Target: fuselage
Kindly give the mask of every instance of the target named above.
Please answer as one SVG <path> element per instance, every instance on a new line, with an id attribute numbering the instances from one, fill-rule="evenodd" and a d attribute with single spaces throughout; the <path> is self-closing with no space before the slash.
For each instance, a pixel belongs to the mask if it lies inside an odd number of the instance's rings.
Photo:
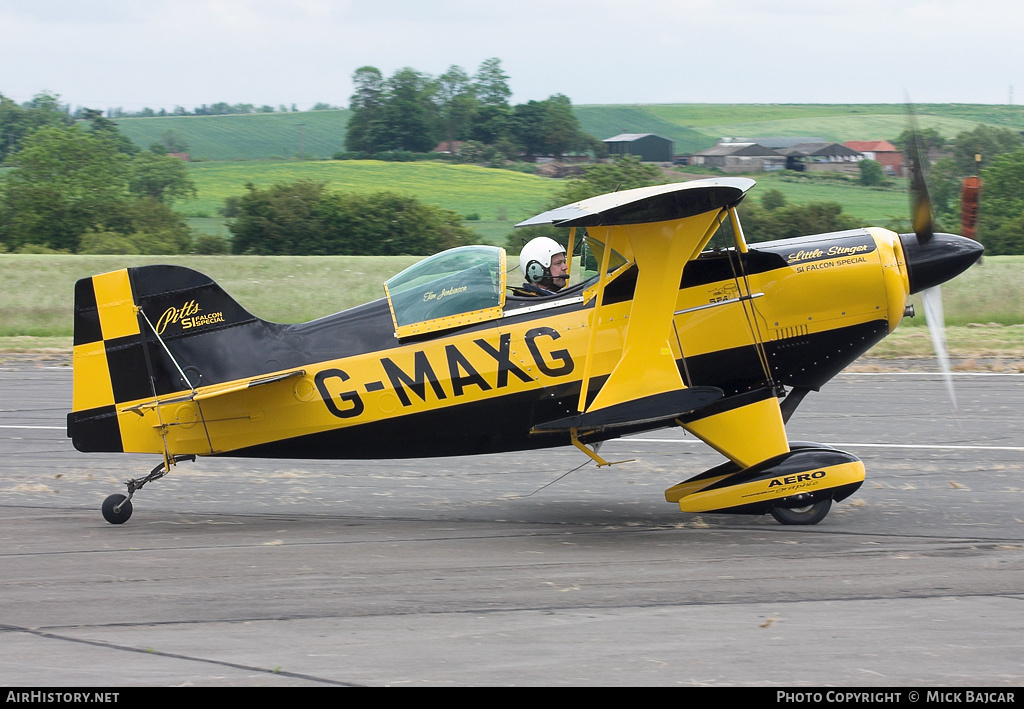
<path id="1" fill-rule="evenodd" d="M 304 366 L 307 374 L 287 392 L 255 392 L 249 408 L 262 409 L 279 440 L 248 445 L 251 433 L 228 412 L 217 413 L 212 400 L 205 415 L 211 436 L 228 455 L 334 458 L 412 457 L 488 453 L 567 444 L 564 433 L 530 434 L 533 425 L 575 413 L 586 359 L 592 353 L 590 388 L 595 392 L 618 359 L 631 315 L 633 274 L 627 269 L 607 285 L 599 323 L 594 324 L 594 303 L 584 300 L 582 285 L 549 299 L 509 299 L 502 319 L 401 342 L 396 340 L 384 302 L 308 325 L 291 327 L 281 341 L 300 347 L 273 355 L 282 368 Z M 773 385 L 816 389 L 884 337 L 903 316 L 907 291 L 896 234 L 882 230 L 858 230 L 759 245 L 745 253 L 732 250 L 706 253 L 686 266 L 678 295 L 674 354 L 686 385 L 717 386 L 728 396 Z M 365 351 L 311 365 L 317 350 L 345 342 L 358 342 Z M 630 430 L 668 426 L 668 421 L 648 423 Z M 198 453 L 207 445 L 197 434 Z"/>
<path id="2" fill-rule="evenodd" d="M 116 417 L 116 430 L 106 422 L 103 435 L 76 437 L 69 417 L 69 433 L 83 450 L 300 458 L 392 458 L 481 454 L 569 444 L 565 432 L 531 433 L 534 426 L 576 413 L 584 380 L 591 400 L 619 360 L 630 321 L 636 268 L 624 267 L 606 284 L 600 309 L 584 283 L 547 298 L 507 298 L 499 318 L 399 340 L 386 299 L 305 324 L 279 325 L 252 318 L 211 282 L 188 286 L 190 276 L 178 274 L 184 285 L 172 294 L 156 293 L 139 304 L 156 321 L 172 310 L 160 343 L 150 337 L 144 352 L 126 336 L 124 345 L 105 344 L 107 364 L 127 383 L 113 382 L 115 407 L 91 408 L 76 403 L 77 423 Z M 719 387 L 727 398 L 763 388 L 815 390 L 881 340 L 903 317 L 910 286 L 899 235 L 874 227 L 705 253 L 685 265 L 669 344 L 685 385 Z M 671 419 L 590 435 L 590 441 L 673 424 Z M 286 378 L 264 386 L 237 386 L 233 381 L 287 374 Z M 192 321 L 187 305 L 205 316 Z M 161 405 L 148 406 L 155 394 Z"/>

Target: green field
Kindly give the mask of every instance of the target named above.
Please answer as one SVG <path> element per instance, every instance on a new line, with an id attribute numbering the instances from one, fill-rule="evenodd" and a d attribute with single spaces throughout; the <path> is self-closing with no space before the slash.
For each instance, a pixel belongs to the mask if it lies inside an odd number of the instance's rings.
<path id="1" fill-rule="evenodd" d="M 704 134 L 713 144 L 719 137 L 818 137 L 837 142 L 852 140 L 892 140 L 908 127 L 907 108 L 900 104 L 852 105 L 832 104 L 786 104 L 744 105 L 670 104 L 647 107 L 651 113 L 667 123 L 686 127 Z M 1011 106 L 918 105 L 914 107 L 918 124 L 923 128 L 934 127 L 943 137 L 952 138 L 961 131 L 970 130 L 980 123 L 1024 129 L 1024 110 Z"/>
<path id="2" fill-rule="evenodd" d="M 197 185 L 198 197 L 176 205 L 178 210 L 189 215 L 216 216 L 226 197 L 244 195 L 246 182 L 264 188 L 277 184 L 306 180 L 326 183 L 331 190 L 349 192 L 394 191 L 412 195 L 421 201 L 454 211 L 463 216 L 476 214 L 485 219 L 507 220 L 513 224 L 542 210 L 559 182 L 519 172 L 466 165 L 431 162 L 408 163 L 373 161 L 268 161 L 192 163 L 188 173 Z"/>
<path id="3" fill-rule="evenodd" d="M 345 110 L 284 113 L 269 113 L 215 116 L 178 116 L 120 119 L 116 121 L 119 130 L 144 150 L 161 140 L 166 131 L 172 131 L 188 145 L 188 152 L 194 160 L 245 160 L 301 157 L 327 158 L 344 149 L 344 138 L 350 112 Z"/>
<path id="4" fill-rule="evenodd" d="M 229 236 L 219 210 L 228 196 L 243 196 L 247 182 L 263 188 L 276 184 L 306 180 L 326 183 L 331 190 L 349 192 L 393 191 L 411 195 L 423 202 L 451 210 L 463 217 L 478 217 L 464 221 L 464 225 L 478 233 L 478 242 L 503 245 L 516 223 L 544 210 L 551 196 L 561 186 L 559 181 L 513 171 L 435 162 L 406 163 L 374 161 L 261 161 L 192 163 L 188 173 L 197 186 L 197 197 L 177 204 L 175 209 L 188 217 L 191 228 L 200 232 Z"/>
<path id="5" fill-rule="evenodd" d="M 747 199 L 758 200 L 768 189 L 776 189 L 784 194 L 788 204 L 805 204 L 811 202 L 835 202 L 842 205 L 844 213 L 855 217 L 862 226 L 885 226 L 890 228 L 894 221 L 909 223 L 910 204 L 905 180 L 896 180 L 896 186 L 889 188 L 863 187 L 854 181 L 846 182 L 824 179 L 800 179 L 790 180 L 778 173 L 759 173 L 750 175 L 757 183 L 748 194 Z M 908 225 L 899 228 L 910 230 Z"/>
<path id="6" fill-rule="evenodd" d="M 712 146 L 721 137 L 816 136 L 835 141 L 893 139 L 909 125 L 904 104 L 676 104 L 638 105 L 582 105 L 573 107 L 584 131 L 601 140 L 623 133 L 656 133 L 674 141 L 676 154 L 690 153 Z M 215 116 L 179 116 L 117 119 L 118 128 L 144 150 L 161 139 L 165 131 L 172 130 L 189 145 L 189 153 L 198 160 L 243 160 L 306 157 L 327 158 L 344 149 L 344 138 L 350 114 L 348 110 Z M 934 127 L 947 139 L 981 124 L 1024 130 L 1024 106 L 956 104 L 922 104 L 914 107 L 921 127 Z"/>
<path id="7" fill-rule="evenodd" d="M 228 235 L 219 211 L 226 197 L 244 195 L 246 182 L 265 188 L 274 184 L 308 180 L 325 182 L 332 190 L 358 192 L 389 190 L 409 194 L 426 203 L 449 209 L 463 216 L 476 215 L 480 220 L 464 221 L 465 226 L 477 232 L 482 243 L 503 245 L 514 224 L 544 210 L 552 197 L 563 185 L 563 181 L 505 170 L 431 162 L 404 163 L 373 161 L 262 161 L 193 163 L 188 170 L 197 187 L 198 197 L 176 204 L 175 209 L 189 218 L 191 227 L 201 232 Z M 863 225 L 889 226 L 894 220 L 906 221 L 909 210 L 908 198 L 902 182 L 895 188 L 864 188 L 855 183 L 821 179 L 788 181 L 778 174 L 762 173 L 751 176 L 758 182 L 747 199 L 758 200 L 767 189 L 779 189 L 791 204 L 803 204 L 814 201 L 835 201 Z M 684 179 L 683 173 L 669 172 L 666 179 Z"/>
<path id="8" fill-rule="evenodd" d="M 47 256 L 0 254 L 0 350 L 55 348 L 69 352 L 72 329 L 73 290 L 76 279 L 129 266 L 169 262 L 194 268 L 212 277 L 244 307 L 258 317 L 277 322 L 301 322 L 321 317 L 383 296 L 382 282 L 417 261 L 419 257 L 368 257 L 346 256 L 300 257 L 206 256 L 173 257 L 109 256 Z M 988 258 L 942 288 L 951 350 L 955 357 L 997 357 L 1018 361 L 1024 360 L 1024 257 L 1004 256 Z M 923 316 L 905 320 L 899 329 L 872 352 L 884 357 L 931 356 L 931 346 Z M 917 312 L 923 312 L 916 297 Z"/>

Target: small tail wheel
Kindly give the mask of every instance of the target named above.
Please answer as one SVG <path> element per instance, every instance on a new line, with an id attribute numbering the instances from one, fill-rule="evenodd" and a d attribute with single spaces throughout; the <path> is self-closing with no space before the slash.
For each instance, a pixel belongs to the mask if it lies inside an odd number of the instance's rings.
<path id="1" fill-rule="evenodd" d="M 798 507 L 787 507 L 775 506 L 770 509 L 771 515 L 780 523 L 786 525 L 811 525 L 816 524 L 825 518 L 829 511 L 832 503 L 831 498 L 825 498 L 814 503 Z"/>
<path id="2" fill-rule="evenodd" d="M 112 494 L 105 499 L 102 505 L 102 513 L 105 520 L 112 524 L 123 524 L 131 517 L 133 509 L 131 502 L 126 495 L 118 494 Z"/>

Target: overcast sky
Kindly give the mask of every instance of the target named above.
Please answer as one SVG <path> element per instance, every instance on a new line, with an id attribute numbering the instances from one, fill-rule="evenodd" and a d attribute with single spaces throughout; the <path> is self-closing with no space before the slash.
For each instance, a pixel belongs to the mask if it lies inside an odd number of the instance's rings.
<path id="1" fill-rule="evenodd" d="M 516 104 L 562 92 L 576 104 L 692 103 L 901 103 L 908 97 L 915 102 L 1024 103 L 1024 1 L 1007 0 L 341 0 L 0 0 L 0 93 L 20 103 L 43 91 L 59 94 L 63 103 L 100 109 L 187 108 L 220 102 L 308 108 L 319 102 L 346 107 L 352 92 L 351 75 L 359 66 L 376 66 L 386 77 L 405 66 L 435 76 L 456 64 L 472 75 L 486 58 L 500 58 Z"/>

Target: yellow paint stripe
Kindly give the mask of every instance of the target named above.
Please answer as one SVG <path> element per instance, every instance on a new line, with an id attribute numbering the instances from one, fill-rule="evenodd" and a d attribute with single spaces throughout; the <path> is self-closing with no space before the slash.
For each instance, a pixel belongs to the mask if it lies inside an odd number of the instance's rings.
<path id="1" fill-rule="evenodd" d="M 118 271 L 92 277 L 93 281 L 103 340 L 139 334 L 138 321 L 127 270 L 123 269 Z"/>
<path id="2" fill-rule="evenodd" d="M 100 341 L 75 346 L 73 350 L 73 411 L 81 411 L 115 404 L 105 352 L 104 342 Z"/>

